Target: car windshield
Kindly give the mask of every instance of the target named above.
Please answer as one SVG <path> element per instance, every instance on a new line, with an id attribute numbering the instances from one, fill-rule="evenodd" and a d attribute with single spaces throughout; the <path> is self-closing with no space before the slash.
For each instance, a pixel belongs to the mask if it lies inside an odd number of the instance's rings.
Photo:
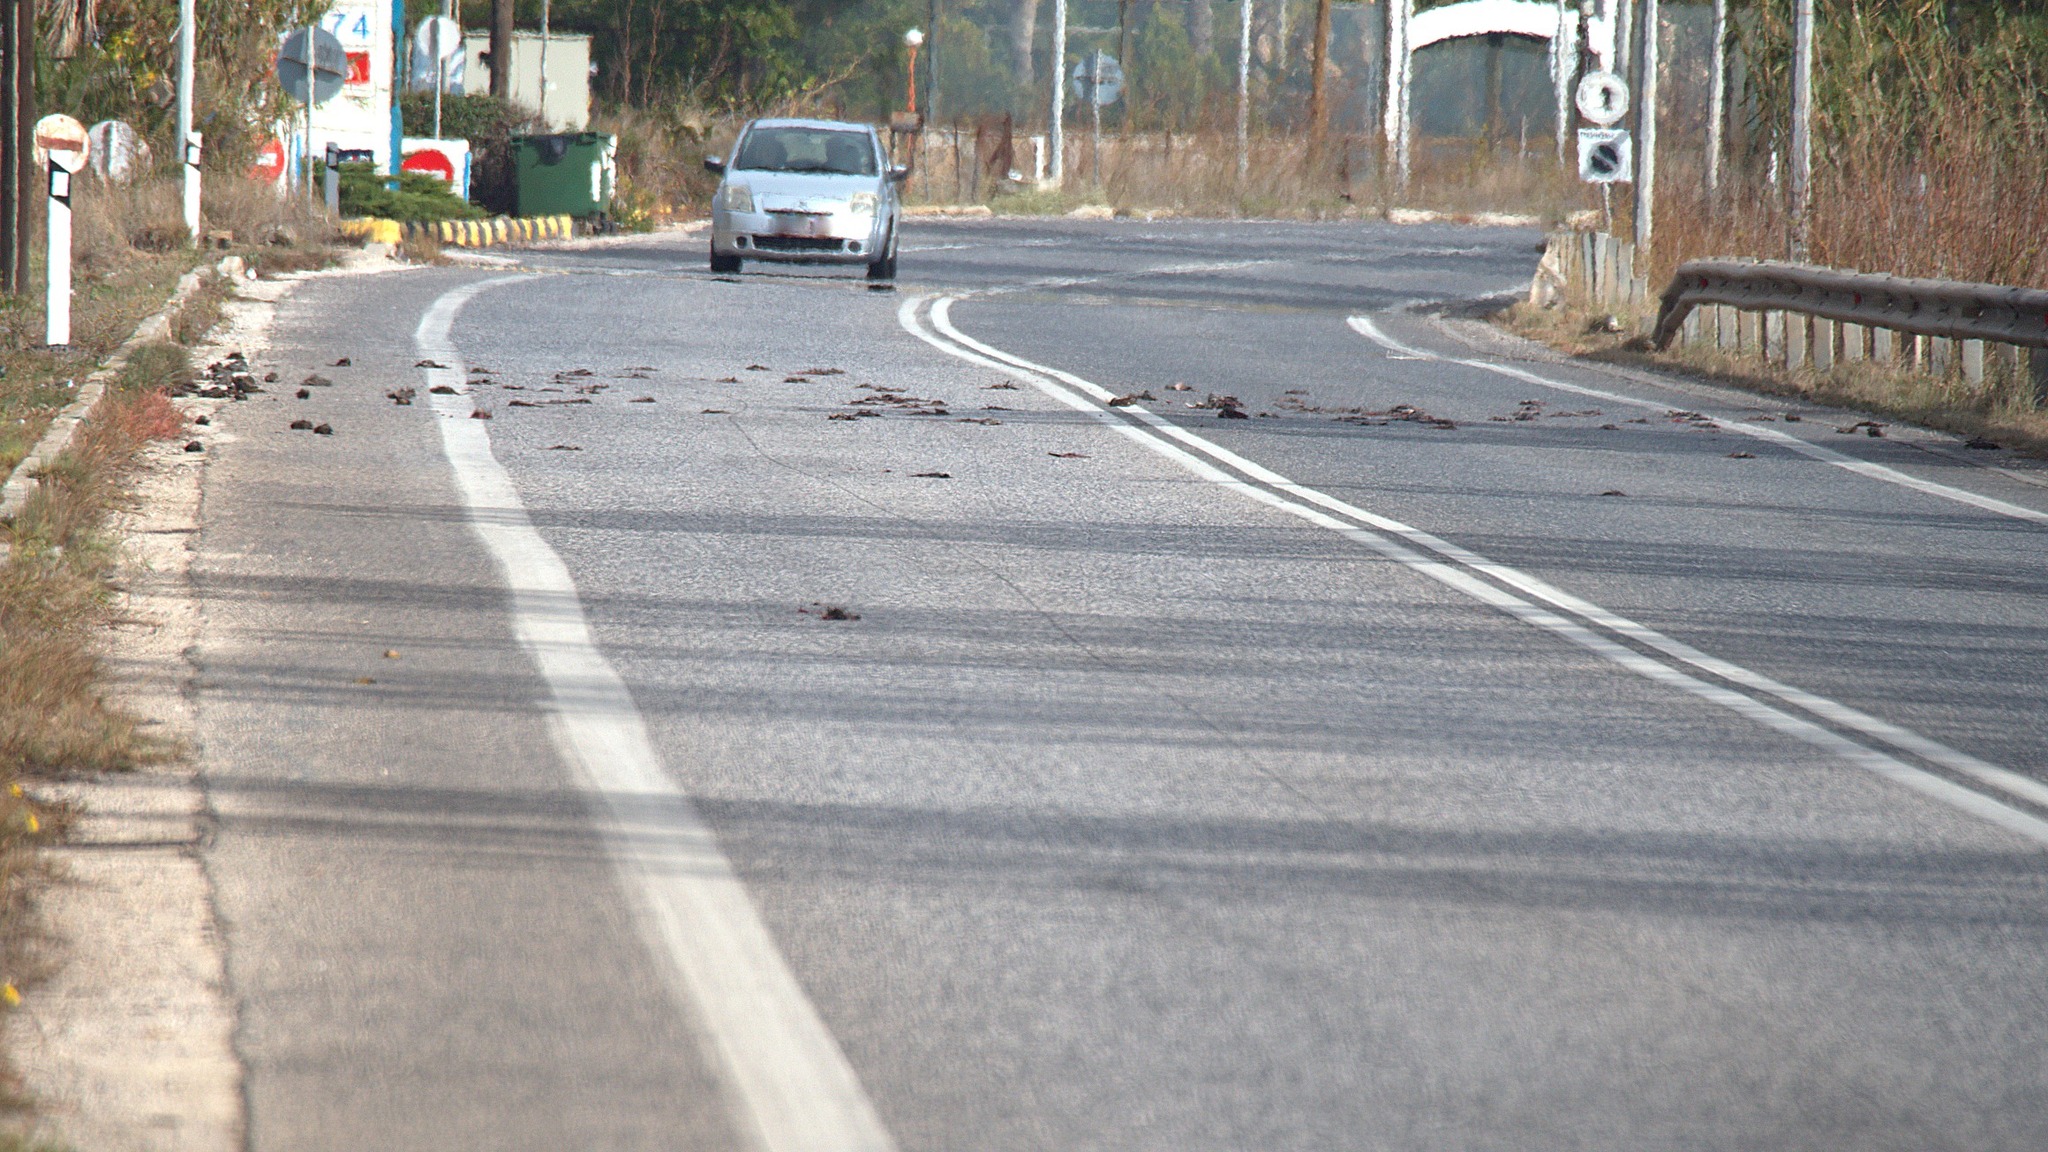
<path id="1" fill-rule="evenodd" d="M 877 173 L 877 159 L 869 137 L 863 132 L 815 128 L 784 127 L 758 127 L 749 132 L 734 167 L 747 170 L 821 173 L 871 176 Z"/>

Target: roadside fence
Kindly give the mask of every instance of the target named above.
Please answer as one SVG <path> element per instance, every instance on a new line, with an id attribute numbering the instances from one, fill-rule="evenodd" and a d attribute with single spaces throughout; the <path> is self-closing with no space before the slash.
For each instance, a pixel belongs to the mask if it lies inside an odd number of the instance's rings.
<path id="1" fill-rule="evenodd" d="M 1837 365 L 1866 361 L 1981 386 L 1992 374 L 2030 383 L 2035 405 L 2048 407 L 2048 291 L 1978 283 L 1897 277 L 1773 261 L 1697 260 L 1680 265 L 1662 294 L 1648 335 L 1659 350 L 1678 343 L 1758 358 L 1790 371 L 1828 372 Z M 1570 294 L 1603 309 L 1646 305 L 1645 279 L 1632 275 L 1633 250 L 1627 243 L 1600 233 L 1553 234 L 1530 292 L 1531 303 L 1552 307 Z"/>

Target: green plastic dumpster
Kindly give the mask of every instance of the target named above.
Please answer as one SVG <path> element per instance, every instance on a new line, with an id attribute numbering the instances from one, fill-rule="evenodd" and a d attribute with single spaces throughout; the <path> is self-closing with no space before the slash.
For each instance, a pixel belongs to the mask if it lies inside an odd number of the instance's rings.
<path id="1" fill-rule="evenodd" d="M 512 140 L 515 154 L 517 213 L 522 216 L 567 215 L 581 217 L 608 215 L 616 188 L 616 136 L 586 131 L 581 133 L 515 136 Z"/>

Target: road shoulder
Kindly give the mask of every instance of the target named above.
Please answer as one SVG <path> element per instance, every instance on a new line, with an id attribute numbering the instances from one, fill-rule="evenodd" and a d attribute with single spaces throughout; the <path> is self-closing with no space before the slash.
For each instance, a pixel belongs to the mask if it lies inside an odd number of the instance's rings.
<path id="1" fill-rule="evenodd" d="M 235 1024 L 212 886 L 201 853 L 213 823 L 199 779 L 191 653 L 204 618 L 190 575 L 208 459 L 225 434 L 212 419 L 189 430 L 202 451 L 186 451 L 184 439 L 145 448 L 130 482 L 131 504 L 109 526 L 121 549 L 113 584 L 118 622 L 106 641 L 110 693 L 159 736 L 188 753 L 169 763 L 75 778 L 43 790 L 79 813 L 68 838 L 54 850 L 57 878 L 41 906 L 59 955 L 55 971 L 8 1021 L 7 1046 L 17 1054 L 25 1088 L 40 1110 L 32 1134 L 93 1152 L 152 1152 L 159 1149 L 223 1152 L 243 1147 L 242 1069 L 233 1044 Z M 266 348 L 277 307 L 304 276 L 241 283 L 209 341 L 191 350 L 197 367 L 237 350 L 254 359 Z M 189 417 L 210 416 L 227 402 L 189 397 L 178 402 Z M 385 262 L 359 261 L 341 274 L 378 270 Z"/>

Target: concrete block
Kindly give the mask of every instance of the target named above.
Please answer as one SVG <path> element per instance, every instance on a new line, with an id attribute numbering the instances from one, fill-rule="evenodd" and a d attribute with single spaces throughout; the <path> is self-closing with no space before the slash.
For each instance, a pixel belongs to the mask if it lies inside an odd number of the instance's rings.
<path id="1" fill-rule="evenodd" d="M 1825 373 L 1832 371 L 1835 361 L 1836 337 L 1837 322 L 1824 318 L 1815 317 L 1810 320 L 1811 342 L 1811 362 L 1816 372 Z"/>
<path id="2" fill-rule="evenodd" d="M 1810 319 L 1806 314 L 1798 312 L 1783 312 L 1784 337 L 1783 364 L 1788 371 L 1798 371 L 1808 362 L 1810 347 Z"/>
<path id="3" fill-rule="evenodd" d="M 1681 341 L 1684 347 L 1696 347 L 1704 343 L 1705 317 L 1701 308 L 1695 307 L 1689 311 L 1682 322 Z"/>
<path id="4" fill-rule="evenodd" d="M 1870 357 L 1873 361 L 1881 363 L 1894 363 L 1898 356 L 1898 335 L 1892 330 L 1884 328 L 1872 328 L 1870 332 Z"/>
<path id="5" fill-rule="evenodd" d="M 1716 347 L 1724 351 L 1733 351 L 1739 347 L 1735 308 L 1723 305 L 1712 305 L 1710 309 L 1713 321 L 1713 330 Z"/>
<path id="6" fill-rule="evenodd" d="M 2035 407 L 2048 407 L 2048 349 L 2040 348 L 2026 349 L 2026 354 L 2029 365 L 2029 375 Z"/>
<path id="7" fill-rule="evenodd" d="M 1746 310 L 1736 310 L 1736 351 L 1740 353 L 1758 353 L 1763 345 L 1761 332 L 1762 324 L 1762 314 L 1754 311 Z"/>
<path id="8" fill-rule="evenodd" d="M 1774 364 L 1783 364 L 1785 360 L 1786 330 L 1786 313 L 1774 310 L 1764 313 L 1764 322 L 1762 328 L 1763 358 L 1768 362 Z"/>

